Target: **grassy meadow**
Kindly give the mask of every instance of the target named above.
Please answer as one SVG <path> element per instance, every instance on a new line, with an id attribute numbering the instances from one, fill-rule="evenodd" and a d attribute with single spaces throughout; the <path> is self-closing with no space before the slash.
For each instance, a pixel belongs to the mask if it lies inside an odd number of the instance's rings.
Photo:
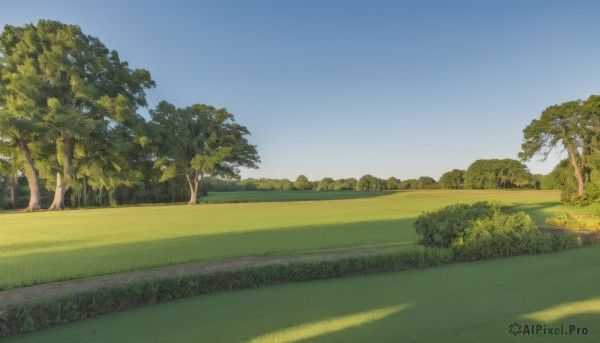
<path id="1" fill-rule="evenodd" d="M 287 201 L 269 202 L 268 195 L 280 199 L 298 196 L 299 192 L 271 192 L 250 196 L 261 197 L 265 202 L 222 204 L 144 206 L 104 209 L 72 210 L 60 212 L 0 213 L 0 289 L 121 272 L 195 261 L 212 260 L 244 256 L 306 252 L 324 249 L 340 249 L 370 246 L 414 244 L 418 238 L 412 226 L 416 217 L 423 211 L 436 209 L 449 204 L 490 200 L 513 204 L 529 212 L 538 223 L 550 216 L 560 215 L 568 210 L 557 202 L 559 192 L 551 191 L 437 191 L 377 192 L 364 193 L 352 192 L 309 192 L 305 195 L 319 200 L 311 201 Z M 233 193 L 225 195 L 231 198 L 249 196 L 243 193 Z M 595 211 L 593 206 L 585 211 Z"/>
<path id="2" fill-rule="evenodd" d="M 447 265 L 428 269 L 369 275 L 340 279 L 289 284 L 195 297 L 99 317 L 7 339 L 6 342 L 199 342 L 493 342 L 554 342 L 558 341 L 595 342 L 600 341 L 600 245 L 591 245 L 558 253 Z M 515 322 L 520 325 L 538 325 L 552 328 L 564 325 L 567 331 L 571 325 L 588 330 L 587 335 L 571 336 L 542 335 L 512 336 L 508 327 Z"/>

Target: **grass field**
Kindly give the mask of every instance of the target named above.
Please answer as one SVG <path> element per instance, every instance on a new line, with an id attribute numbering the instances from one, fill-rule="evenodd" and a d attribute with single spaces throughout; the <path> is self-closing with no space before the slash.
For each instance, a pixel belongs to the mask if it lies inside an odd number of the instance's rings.
<path id="1" fill-rule="evenodd" d="M 507 258 L 491 261 L 456 264 L 426 269 L 322 281 L 289 284 L 196 297 L 104 316 L 33 333 L 7 340 L 11 342 L 294 342 L 520 342 L 540 341 L 599 342 L 600 335 L 600 244 L 553 254 Z M 515 322 L 519 325 L 546 325 L 547 329 L 564 325 L 567 332 L 571 325 L 587 330 L 587 335 L 571 336 L 540 335 L 512 336 L 508 327 Z"/>
<path id="2" fill-rule="evenodd" d="M 392 192 L 370 191 L 361 192 L 355 191 L 332 191 L 328 192 L 318 191 L 249 191 L 245 192 L 211 192 L 206 196 L 199 199 L 201 203 L 241 202 L 271 202 L 294 201 L 317 200 L 337 200 L 350 199 L 367 198 L 388 195 Z"/>
<path id="3" fill-rule="evenodd" d="M 253 203 L 153 206 L 130 207 L 111 209 L 75 210 L 58 212 L 16 213 L 0 213 L 0 290 L 26 285 L 127 271 L 194 261 L 219 259 L 244 256 L 303 252 L 324 249 L 337 249 L 369 246 L 413 244 L 418 239 L 411 224 L 421 212 L 460 202 L 472 202 L 482 200 L 499 200 L 509 204 L 514 204 L 531 213 L 536 221 L 541 222 L 547 217 L 562 214 L 566 209 L 557 202 L 558 193 L 551 191 L 416 191 L 412 192 L 383 192 L 360 198 L 339 200 L 326 200 L 330 197 L 340 197 L 336 192 L 318 194 L 321 201 L 258 202 Z M 273 196 L 282 197 L 284 192 L 270 192 Z"/>

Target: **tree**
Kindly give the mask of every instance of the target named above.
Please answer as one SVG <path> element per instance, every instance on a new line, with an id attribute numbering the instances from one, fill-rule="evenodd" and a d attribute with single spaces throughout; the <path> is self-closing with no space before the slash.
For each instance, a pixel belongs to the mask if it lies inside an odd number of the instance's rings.
<path id="1" fill-rule="evenodd" d="M 316 189 L 316 190 L 323 191 L 329 191 L 334 189 L 334 185 L 335 181 L 331 178 L 326 177 L 324 178 L 318 182 Z"/>
<path id="2" fill-rule="evenodd" d="M 389 190 L 397 190 L 400 182 L 400 180 L 392 176 L 393 177 L 388 178 L 386 182 L 386 189 Z"/>
<path id="3" fill-rule="evenodd" d="M 454 169 L 454 170 L 444 173 L 440 178 L 438 183 L 441 188 L 448 189 L 460 189 L 464 187 L 464 176 L 465 172 L 464 170 Z"/>
<path id="4" fill-rule="evenodd" d="M 340 179 L 335 181 L 333 186 L 333 190 L 355 190 L 357 182 L 357 180 L 353 178 L 349 178 L 347 179 Z"/>
<path id="5" fill-rule="evenodd" d="M 181 109 L 174 106 L 163 100 L 155 109 L 150 111 L 152 119 L 149 125 L 153 137 L 156 154 L 155 166 L 162 171 L 160 181 L 167 181 L 179 176 L 184 177 L 189 188 L 190 198 L 188 204 L 197 204 L 198 190 L 201 186 L 204 176 L 239 178 L 239 167 L 256 168 L 259 161 L 256 147 L 249 144 L 245 136 L 250 134 L 247 128 L 236 123 L 233 115 L 225 109 L 219 109 L 203 104 L 197 104 Z"/>
<path id="6" fill-rule="evenodd" d="M 435 179 L 432 178 L 427 176 L 421 176 L 417 181 L 417 189 L 432 189 L 436 187 L 436 183 Z"/>
<path id="7" fill-rule="evenodd" d="M 383 181 L 381 181 L 377 178 L 369 174 L 368 174 L 361 177 L 356 185 L 356 190 L 361 191 L 375 190 L 379 190 L 383 189 L 384 185 Z"/>
<path id="8" fill-rule="evenodd" d="M 2 39 L 3 53 L 8 71 L 3 73 L 3 79 L 7 80 L 12 93 L 28 106 L 29 112 L 40 118 L 45 130 L 43 140 L 54 144 L 56 150 L 53 168 L 58 171 L 56 175 L 57 183 L 54 200 L 49 209 L 64 209 L 64 195 L 73 183 L 74 152 L 82 142 L 89 141 L 93 135 L 108 131 L 114 123 L 127 124 L 139 115 L 135 112 L 139 106 L 146 106 L 145 89 L 155 86 L 149 72 L 143 69 L 131 70 L 126 62 L 121 62 L 116 51 L 110 51 L 96 38 L 84 34 L 79 27 L 49 20 L 40 20 L 37 25 L 29 24 L 22 27 L 6 26 Z M 19 86 L 19 80 L 26 80 L 27 88 Z M 29 166 L 24 148 L 25 142 L 22 146 L 23 155 Z M 28 175 L 33 175 L 33 171 L 29 171 Z"/>
<path id="9" fill-rule="evenodd" d="M 400 182 L 400 183 L 398 186 L 399 189 L 417 189 L 418 187 L 418 180 L 416 179 L 408 179 Z"/>
<path id="10" fill-rule="evenodd" d="M 299 175 L 293 184 L 295 189 L 300 190 L 311 190 L 312 188 L 312 184 L 308 179 L 307 177 L 303 175 Z"/>
<path id="11" fill-rule="evenodd" d="M 36 52 L 30 47 L 36 45 L 36 39 L 23 28 L 12 27 L 7 25 L 0 36 L 0 153 L 11 156 L 14 163 L 20 164 L 23 168 L 29 184 L 30 196 L 29 204 L 26 210 L 33 211 L 41 208 L 41 202 L 38 170 L 34 162 L 31 149 L 33 142 L 39 139 L 40 135 L 44 133 L 45 129 L 41 123 L 44 110 L 46 106 L 46 79 L 39 77 L 40 63 Z"/>
<path id="12" fill-rule="evenodd" d="M 599 142 L 600 128 L 600 96 L 592 95 L 586 101 L 579 100 L 566 102 L 559 105 L 550 106 L 543 111 L 539 119 L 535 119 L 523 130 L 524 136 L 519 158 L 523 161 L 531 160 L 536 155 L 541 155 L 544 161 L 553 149 L 560 146 L 567 152 L 578 184 L 577 193 L 580 197 L 585 195 L 584 177 L 587 167 L 588 158 L 592 152 L 600 152 Z"/>
<path id="13" fill-rule="evenodd" d="M 482 159 L 472 163 L 464 174 L 464 188 L 469 189 L 499 189 L 521 187 L 526 187 L 535 188 L 535 182 L 532 175 L 527 169 L 525 165 L 518 161 L 513 159 Z"/>

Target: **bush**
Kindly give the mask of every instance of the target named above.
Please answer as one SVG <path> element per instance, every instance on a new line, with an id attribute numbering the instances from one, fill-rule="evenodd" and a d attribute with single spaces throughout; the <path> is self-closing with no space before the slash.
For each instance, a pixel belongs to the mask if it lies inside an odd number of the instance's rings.
<path id="1" fill-rule="evenodd" d="M 475 220 L 491 217 L 495 213 L 509 213 L 511 209 L 498 203 L 478 202 L 473 204 L 458 204 L 448 206 L 436 211 L 424 213 L 418 217 L 414 225 L 416 232 L 423 236 L 422 243 L 426 245 L 441 247 L 451 247 L 455 241 L 464 235 L 465 229 L 473 224 Z"/>
<path id="2" fill-rule="evenodd" d="M 423 236 L 423 244 L 441 247 L 451 248 L 460 260 L 476 260 L 524 254 L 546 253 L 556 250 L 560 250 L 572 244 L 572 238 L 556 238 L 548 234 L 542 235 L 532 219 L 524 212 L 515 212 L 509 207 L 495 203 L 479 202 L 471 205 L 465 204 L 452 205 L 433 212 L 427 212 L 419 216 L 415 224 L 416 232 Z"/>
<path id="3" fill-rule="evenodd" d="M 584 207 L 590 205 L 593 201 L 593 200 L 590 196 L 586 194 L 582 195 L 578 195 L 577 193 L 564 192 L 564 194 L 561 194 L 561 202 L 564 204 L 576 207 Z"/>
<path id="4" fill-rule="evenodd" d="M 488 259 L 499 257 L 526 254 L 546 253 L 552 251 L 552 240 L 549 234 L 541 235 L 538 229 L 530 217 L 523 212 L 509 214 L 503 213 L 495 213 L 489 218 L 479 219 L 473 222 L 473 224 L 466 228 L 463 235 L 453 242 L 453 246 L 458 255 L 470 260 Z"/>

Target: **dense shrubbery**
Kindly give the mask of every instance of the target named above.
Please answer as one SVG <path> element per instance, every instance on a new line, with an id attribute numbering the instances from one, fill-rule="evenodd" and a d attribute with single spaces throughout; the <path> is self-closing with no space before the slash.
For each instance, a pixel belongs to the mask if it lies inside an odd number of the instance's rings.
<path id="1" fill-rule="evenodd" d="M 416 232 L 422 235 L 424 244 L 439 247 L 452 248 L 461 259 L 474 260 L 524 254 L 546 253 L 575 244 L 576 237 L 563 237 L 541 234 L 532 219 L 525 212 L 513 212 L 510 207 L 484 202 L 479 202 L 471 205 L 465 204 L 452 205 L 433 212 L 427 212 L 421 215 L 415 223 Z"/>
<path id="2" fill-rule="evenodd" d="M 507 213 L 509 209 L 499 204 L 492 204 L 485 202 L 478 202 L 473 204 L 458 204 L 448 206 L 436 211 L 430 212 L 426 212 L 418 217 L 414 225 L 417 233 L 423 236 L 422 242 L 427 245 L 442 247 L 451 247 L 459 238 L 463 238 L 465 229 L 478 219 L 489 218 L 495 213 Z"/>
<path id="3" fill-rule="evenodd" d="M 121 311 L 145 305 L 163 302 L 180 298 L 236 289 L 266 286 L 277 283 L 335 278 L 367 273 L 389 271 L 397 271 L 413 268 L 420 268 L 451 263 L 455 256 L 450 249 L 438 248 L 434 249 L 417 246 L 396 251 L 370 255 L 349 257 L 338 260 L 327 260 L 294 262 L 287 265 L 266 265 L 247 268 L 239 271 L 221 272 L 205 275 L 200 274 L 171 278 L 139 280 L 120 286 L 111 287 L 92 292 L 66 295 L 58 299 L 0 309 L 0 337 L 12 335 L 92 317 L 107 313 Z"/>

